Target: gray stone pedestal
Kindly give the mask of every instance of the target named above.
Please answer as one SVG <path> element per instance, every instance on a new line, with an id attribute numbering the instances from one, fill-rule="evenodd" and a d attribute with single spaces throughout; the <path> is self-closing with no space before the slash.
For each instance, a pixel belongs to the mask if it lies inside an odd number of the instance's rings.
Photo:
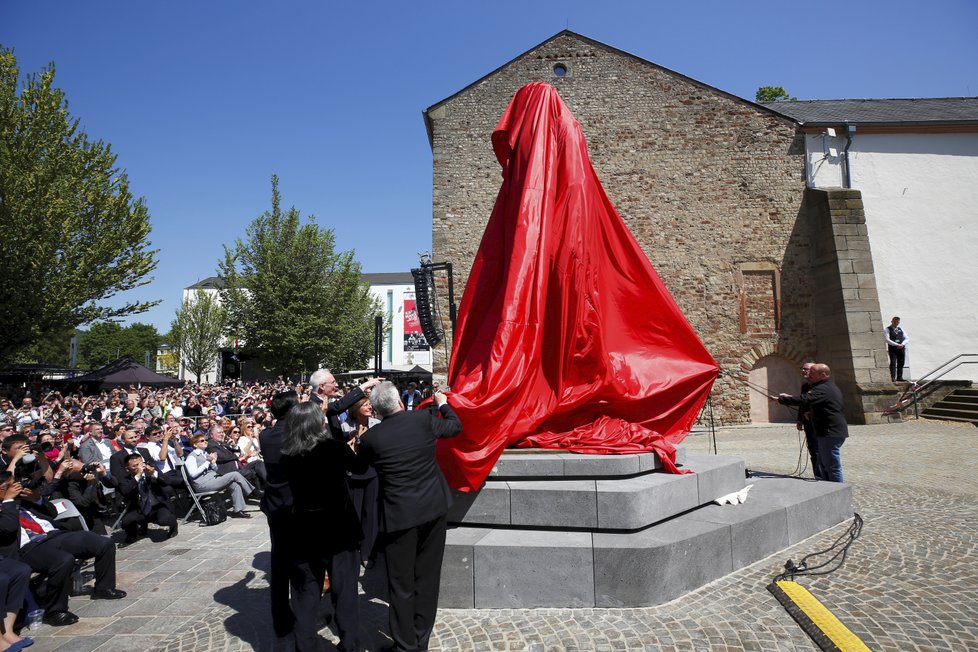
<path id="1" fill-rule="evenodd" d="M 442 576 L 440 606 L 454 608 L 603 607 L 636 607 L 663 603 L 852 517 L 851 490 L 847 485 L 790 478 L 745 478 L 744 463 L 738 458 L 708 455 L 687 455 L 681 447 L 676 462 L 695 473 L 676 475 L 659 472 L 655 455 L 590 456 L 536 451 L 505 453 L 478 494 L 460 494 L 449 517 L 450 527 Z M 745 505 L 713 505 L 716 498 L 742 489 L 748 481 L 752 486 Z"/>

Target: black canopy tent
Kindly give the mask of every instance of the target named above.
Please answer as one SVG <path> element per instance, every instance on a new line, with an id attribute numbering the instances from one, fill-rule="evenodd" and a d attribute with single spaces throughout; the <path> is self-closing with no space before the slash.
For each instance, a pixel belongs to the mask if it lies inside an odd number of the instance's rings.
<path id="1" fill-rule="evenodd" d="M 84 385 L 88 390 L 96 391 L 118 387 L 140 386 L 165 387 L 176 387 L 183 386 L 184 381 L 156 373 L 139 364 L 128 356 L 121 358 L 87 374 L 60 381 L 67 385 Z"/>

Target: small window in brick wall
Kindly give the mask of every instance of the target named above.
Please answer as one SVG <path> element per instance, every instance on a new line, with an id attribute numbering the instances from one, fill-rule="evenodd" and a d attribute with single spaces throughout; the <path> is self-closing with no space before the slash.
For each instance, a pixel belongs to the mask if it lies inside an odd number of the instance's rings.
<path id="1" fill-rule="evenodd" d="M 773 334 L 780 330 L 781 304 L 780 272 L 775 265 L 768 263 L 745 263 L 740 266 L 738 277 L 740 288 L 740 332 L 754 334 Z"/>
<path id="2" fill-rule="evenodd" d="M 568 73 L 568 67 L 563 63 L 555 63 L 552 68 L 554 76 L 559 77 L 565 77 Z"/>

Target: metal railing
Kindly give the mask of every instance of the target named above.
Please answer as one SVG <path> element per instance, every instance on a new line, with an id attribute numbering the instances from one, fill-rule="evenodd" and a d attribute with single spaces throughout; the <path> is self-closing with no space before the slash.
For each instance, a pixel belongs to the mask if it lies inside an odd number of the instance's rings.
<path id="1" fill-rule="evenodd" d="M 956 356 L 920 377 L 916 381 L 912 381 L 904 391 L 897 403 L 883 411 L 883 415 L 888 415 L 900 413 L 912 404 L 915 418 L 919 418 L 918 404 L 920 395 L 931 385 L 959 367 L 966 364 L 978 364 L 978 353 L 965 353 Z"/>

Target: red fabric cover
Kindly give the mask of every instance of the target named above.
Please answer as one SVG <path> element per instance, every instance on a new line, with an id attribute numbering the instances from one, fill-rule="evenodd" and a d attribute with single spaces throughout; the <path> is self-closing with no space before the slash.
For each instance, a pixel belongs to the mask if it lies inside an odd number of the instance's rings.
<path id="1" fill-rule="evenodd" d="M 589 160 L 582 129 L 553 87 L 541 82 L 525 85 L 515 94 L 493 133 L 492 142 L 504 179 L 462 298 L 448 379 L 452 404 L 464 425 L 461 435 L 438 443 L 438 460 L 452 488 L 477 491 L 505 447 L 553 448 L 593 454 L 657 452 L 669 470 L 676 472 L 674 444 L 682 441 L 696 419 L 718 373 L 718 366 L 704 347 L 605 194 Z"/>

